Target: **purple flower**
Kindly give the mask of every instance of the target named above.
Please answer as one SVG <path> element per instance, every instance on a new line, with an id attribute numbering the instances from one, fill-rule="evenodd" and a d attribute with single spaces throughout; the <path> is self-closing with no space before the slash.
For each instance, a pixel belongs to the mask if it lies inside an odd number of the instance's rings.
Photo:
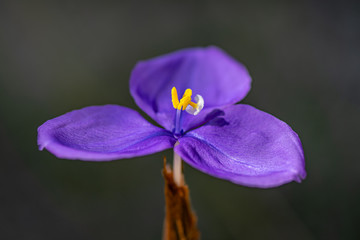
<path id="1" fill-rule="evenodd" d="M 125 107 L 116 105 L 92 106 L 70 112 L 46 122 L 38 128 L 38 143 L 40 150 L 45 148 L 59 158 L 93 161 L 106 161 L 145 155 L 171 148 L 186 162 L 193 167 L 212 176 L 246 186 L 263 188 L 274 187 L 294 180 L 300 182 L 306 175 L 302 146 L 297 134 L 284 122 L 267 113 L 245 104 L 235 104 L 244 98 L 250 89 L 251 79 L 245 67 L 217 47 L 185 49 L 138 63 L 132 71 L 130 82 L 130 91 L 137 105 L 163 128 L 156 127 L 148 122 L 136 111 Z M 177 98 L 177 92 L 184 93 L 182 98 Z"/>

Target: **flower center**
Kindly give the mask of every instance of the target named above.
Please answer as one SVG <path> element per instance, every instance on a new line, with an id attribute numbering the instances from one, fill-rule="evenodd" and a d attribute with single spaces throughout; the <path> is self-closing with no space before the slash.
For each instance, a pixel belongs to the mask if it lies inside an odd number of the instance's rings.
<path id="1" fill-rule="evenodd" d="M 188 113 L 194 115 L 196 115 L 203 109 L 204 105 L 204 101 L 202 97 L 202 96 L 197 94 L 194 98 L 195 102 L 192 102 L 191 95 L 192 97 L 192 90 L 190 89 L 186 89 L 181 99 L 179 100 L 176 88 L 174 86 L 171 91 L 172 102 L 173 106 L 176 110 L 175 124 L 175 128 L 174 131 L 175 135 L 182 135 L 181 122 L 182 111 L 184 110 Z"/>

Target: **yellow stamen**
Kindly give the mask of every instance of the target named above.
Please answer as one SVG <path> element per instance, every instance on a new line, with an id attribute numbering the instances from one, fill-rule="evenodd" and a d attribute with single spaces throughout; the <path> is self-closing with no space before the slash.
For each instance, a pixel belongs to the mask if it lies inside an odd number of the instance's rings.
<path id="1" fill-rule="evenodd" d="M 181 106 L 183 111 L 184 110 L 185 110 L 187 106 L 188 106 L 191 101 L 191 97 L 190 96 L 187 96 L 183 97 L 180 101 L 180 103 L 177 109 L 181 110 Z"/>
<path id="2" fill-rule="evenodd" d="M 175 87 L 173 87 L 171 91 L 172 101 L 173 106 L 176 110 L 178 107 L 179 103 L 177 91 Z"/>
<path id="3" fill-rule="evenodd" d="M 194 108 L 197 109 L 198 108 L 198 104 L 197 104 L 193 102 L 188 103 Z"/>
<path id="4" fill-rule="evenodd" d="M 182 98 L 187 97 L 191 97 L 192 95 L 192 90 L 190 89 L 186 89 L 184 93 Z"/>
<path id="5" fill-rule="evenodd" d="M 176 109 L 181 110 L 185 110 L 186 108 L 189 104 L 194 107 L 196 104 L 192 102 L 191 103 L 192 90 L 190 89 L 186 89 L 182 97 L 179 102 L 177 91 L 175 87 L 173 87 L 171 91 L 172 101 L 173 107 Z"/>

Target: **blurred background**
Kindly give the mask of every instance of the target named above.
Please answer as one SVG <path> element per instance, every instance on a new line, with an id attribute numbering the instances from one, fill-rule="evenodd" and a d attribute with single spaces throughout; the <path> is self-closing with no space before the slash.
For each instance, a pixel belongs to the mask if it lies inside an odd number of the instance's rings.
<path id="1" fill-rule="evenodd" d="M 72 110 L 87 106 L 111 103 L 138 109 L 130 95 L 128 81 L 131 70 L 137 61 L 149 58 L 186 47 L 217 45 L 247 66 L 253 79 L 252 90 L 243 102 L 253 105 L 284 120 L 301 136 L 306 156 L 307 179 L 300 184 L 292 183 L 273 189 L 264 190 L 244 187 L 211 177 L 185 165 L 185 176 L 191 191 L 192 202 L 198 216 L 203 239 L 359 239 L 360 209 L 360 158 L 359 154 L 360 114 L 360 30 L 360 5 L 352 2 L 306 1 L 291 2 L 279 1 L 241 2 L 209 1 L 134 1 L 130 2 L 110 1 L 3 1 L 0 7 L 0 239 L 161 239 L 164 210 L 162 167 L 162 155 L 172 158 L 171 150 L 149 156 L 103 163 L 61 160 L 46 152 L 37 151 L 37 127 L 47 120 Z"/>

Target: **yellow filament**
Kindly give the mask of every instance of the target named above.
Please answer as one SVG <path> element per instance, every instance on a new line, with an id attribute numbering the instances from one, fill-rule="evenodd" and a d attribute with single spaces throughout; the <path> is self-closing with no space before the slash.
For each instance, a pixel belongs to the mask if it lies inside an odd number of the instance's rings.
<path id="1" fill-rule="evenodd" d="M 197 109 L 198 108 L 198 104 L 197 104 L 193 102 L 188 103 L 194 108 Z"/>
<path id="2" fill-rule="evenodd" d="M 191 101 L 192 90 L 190 89 L 186 89 L 182 97 L 179 102 L 177 91 L 175 87 L 173 87 L 171 91 L 172 103 L 174 108 L 180 110 L 185 110 L 188 105 L 190 104 L 192 107 L 197 108 L 197 104 L 192 102 Z"/>

